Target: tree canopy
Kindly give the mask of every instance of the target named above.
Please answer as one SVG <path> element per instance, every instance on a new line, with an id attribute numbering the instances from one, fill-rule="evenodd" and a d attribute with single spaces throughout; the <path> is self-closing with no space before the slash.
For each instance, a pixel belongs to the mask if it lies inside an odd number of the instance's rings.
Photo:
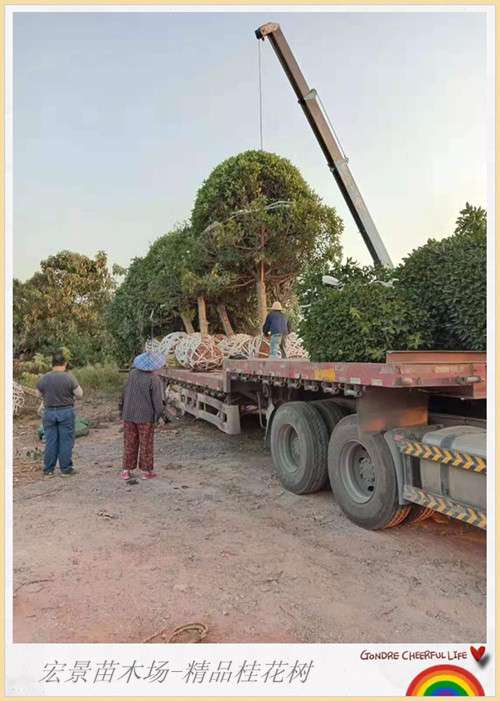
<path id="1" fill-rule="evenodd" d="M 96 362 L 102 360 L 109 351 L 109 336 L 105 326 L 104 311 L 111 301 L 114 287 L 114 281 L 108 270 L 106 254 L 101 251 L 93 258 L 70 251 L 62 251 L 41 262 L 39 271 L 24 283 L 14 279 L 13 292 L 14 350 L 16 354 L 50 353 L 60 346 L 67 346 L 75 363 Z"/>
<path id="2" fill-rule="evenodd" d="M 230 158 L 216 167 L 198 191 L 192 214 L 192 229 L 197 242 L 199 267 L 193 271 L 193 277 L 198 280 L 198 289 L 215 298 L 243 293 L 248 300 L 250 289 L 255 286 L 260 321 L 267 308 L 267 292 L 286 302 L 291 295 L 294 282 L 304 267 L 304 262 L 320 248 L 333 259 L 340 257 L 339 239 L 342 229 L 342 222 L 333 208 L 326 206 L 307 184 L 298 170 L 286 159 L 271 153 L 259 151 L 248 151 Z"/>

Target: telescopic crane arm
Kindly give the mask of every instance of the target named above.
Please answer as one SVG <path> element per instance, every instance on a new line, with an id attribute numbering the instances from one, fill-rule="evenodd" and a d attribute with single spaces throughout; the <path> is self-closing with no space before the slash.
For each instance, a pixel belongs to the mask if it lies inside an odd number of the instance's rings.
<path id="1" fill-rule="evenodd" d="M 278 24 L 268 23 L 258 28 L 255 33 L 258 39 L 268 38 L 289 80 L 308 121 L 325 156 L 329 167 L 375 263 L 392 269 L 393 264 L 349 168 L 347 160 L 344 156 L 319 102 L 316 91 L 310 89 Z"/>

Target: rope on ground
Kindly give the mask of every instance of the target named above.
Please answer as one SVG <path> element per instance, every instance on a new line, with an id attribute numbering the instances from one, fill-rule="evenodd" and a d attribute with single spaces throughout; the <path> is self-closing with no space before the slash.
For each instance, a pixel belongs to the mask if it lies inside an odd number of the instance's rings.
<path id="1" fill-rule="evenodd" d="M 168 643 L 199 643 L 208 635 L 208 628 L 205 624 L 199 623 L 191 623 L 176 627 L 166 641 Z M 165 625 L 155 633 L 143 640 L 142 643 L 148 643 L 160 636 L 165 641 L 165 631 L 169 625 Z M 183 636 L 188 639 L 182 639 Z"/>

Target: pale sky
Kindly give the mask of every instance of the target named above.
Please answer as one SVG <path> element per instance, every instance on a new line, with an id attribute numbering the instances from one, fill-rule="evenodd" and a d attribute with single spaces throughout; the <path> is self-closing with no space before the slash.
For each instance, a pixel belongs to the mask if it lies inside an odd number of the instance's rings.
<path id="1" fill-rule="evenodd" d="M 23 279 L 33 274 L 42 259 L 64 248 L 91 255 L 104 248 L 111 262 L 127 266 L 133 256 L 143 256 L 155 239 L 189 217 L 198 188 L 219 162 L 241 151 L 259 147 L 258 90 L 258 44 L 253 30 L 267 21 L 279 22 L 310 86 L 317 89 L 349 159 L 349 165 L 394 262 L 432 236 L 439 238 L 452 233 L 454 222 L 465 202 L 486 206 L 486 16 L 484 12 L 360 13 L 24 13 L 14 16 L 14 275 Z M 371 260 L 275 54 L 267 41 L 262 44 L 264 148 L 290 159 L 326 203 L 336 207 L 344 222 L 343 253 L 367 264 Z"/>

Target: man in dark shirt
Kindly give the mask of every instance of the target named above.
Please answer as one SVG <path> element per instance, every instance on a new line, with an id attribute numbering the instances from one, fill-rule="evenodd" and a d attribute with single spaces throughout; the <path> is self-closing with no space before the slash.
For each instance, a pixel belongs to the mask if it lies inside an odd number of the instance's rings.
<path id="1" fill-rule="evenodd" d="M 272 306 L 271 310 L 267 316 L 263 328 L 263 335 L 270 335 L 270 357 L 275 358 L 286 357 L 285 346 L 285 338 L 290 332 L 290 325 L 288 320 L 282 311 L 282 306 L 279 301 L 275 301 Z"/>
<path id="2" fill-rule="evenodd" d="M 43 399 L 43 426 L 46 446 L 44 453 L 44 467 L 43 471 L 46 476 L 53 476 L 58 459 L 61 475 L 72 475 L 77 472 L 73 467 L 72 456 L 75 434 L 75 423 L 74 400 L 82 398 L 83 392 L 73 375 L 67 371 L 67 362 L 61 352 L 53 355 L 52 370 L 44 375 L 37 384 L 37 389 Z"/>

